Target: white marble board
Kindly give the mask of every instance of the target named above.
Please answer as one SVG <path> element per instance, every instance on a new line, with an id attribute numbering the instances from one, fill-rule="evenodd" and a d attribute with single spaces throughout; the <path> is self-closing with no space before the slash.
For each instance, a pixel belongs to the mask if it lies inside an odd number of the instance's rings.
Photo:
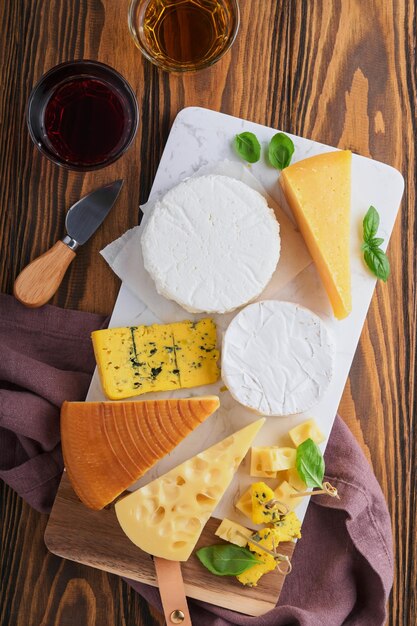
<path id="1" fill-rule="evenodd" d="M 393 228 L 403 191 L 404 182 L 400 173 L 388 165 L 353 154 L 352 169 L 352 215 L 351 246 L 353 311 L 348 318 L 339 322 L 332 317 L 330 305 L 315 268 L 312 262 L 279 292 L 279 299 L 300 303 L 317 313 L 333 332 L 336 344 L 336 370 L 330 385 L 320 403 L 307 413 L 283 417 L 270 417 L 256 439 L 256 445 L 290 445 L 286 435 L 290 428 L 310 417 L 314 417 L 327 437 L 330 433 L 347 378 L 376 283 L 375 279 L 364 265 L 360 249 L 363 217 L 371 203 L 377 208 L 382 219 L 378 236 L 384 237 L 386 246 Z M 203 108 L 190 107 L 182 110 L 175 119 L 151 190 L 150 198 L 160 195 L 204 166 L 210 166 L 222 160 L 239 161 L 231 145 L 235 135 L 243 131 L 255 132 L 264 149 L 277 130 Z M 227 391 L 221 391 L 222 381 L 209 387 L 146 395 L 151 398 L 217 393 L 221 401 L 220 409 L 181 443 L 175 450 L 147 473 L 134 487 L 145 484 L 190 457 L 255 419 L 256 415 L 235 402 Z M 153 323 L 162 320 L 122 283 L 110 323 L 111 327 Z M 233 504 L 237 496 L 252 480 L 248 472 L 248 457 L 213 515 L 219 518 L 227 517 L 246 524 L 248 520 L 235 510 Z M 262 157 L 259 162 L 249 167 L 271 197 L 293 218 L 278 183 L 278 173 Z M 295 145 L 293 162 L 316 154 L 336 149 L 301 137 L 291 136 Z M 105 400 L 96 371 L 86 400 Z M 297 514 L 303 519 L 308 502 L 306 498 L 304 502 L 297 510 Z M 184 310 L 184 319 L 194 318 Z"/>

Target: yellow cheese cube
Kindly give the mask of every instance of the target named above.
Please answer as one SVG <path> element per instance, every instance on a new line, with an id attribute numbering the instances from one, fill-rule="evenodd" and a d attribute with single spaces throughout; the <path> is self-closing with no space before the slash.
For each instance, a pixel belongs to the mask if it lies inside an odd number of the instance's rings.
<path id="1" fill-rule="evenodd" d="M 272 489 L 263 482 L 259 482 L 257 483 L 253 483 L 251 487 L 252 503 L 252 521 L 256 524 L 269 523 L 278 520 L 280 516 L 279 511 L 275 508 L 269 508 L 264 505 L 275 499 L 275 495 Z"/>
<path id="2" fill-rule="evenodd" d="M 325 437 L 319 428 L 314 419 L 310 419 L 300 424 L 289 431 L 289 435 L 295 446 L 298 447 L 302 443 L 310 437 L 315 443 L 319 444 L 325 441 Z"/>
<path id="3" fill-rule="evenodd" d="M 297 538 L 301 538 L 301 523 L 296 514 L 292 511 L 278 521 L 274 523 L 275 535 L 274 535 L 278 543 L 281 542 L 291 541 Z"/>
<path id="4" fill-rule="evenodd" d="M 293 510 L 297 506 L 299 505 L 304 496 L 298 497 L 289 497 L 298 493 L 298 490 L 294 489 L 287 481 L 283 481 L 274 491 L 274 497 L 278 500 L 284 504 L 288 506 L 289 510 Z"/>
<path id="5" fill-rule="evenodd" d="M 284 169 L 281 174 L 280 179 L 286 198 L 295 216 L 303 236 L 315 263 L 331 303 L 335 317 L 341 319 L 347 316 L 351 310 L 350 237 L 351 169 L 351 152 L 347 150 L 327 152 L 297 162 Z"/>
<path id="6" fill-rule="evenodd" d="M 248 540 L 251 536 L 253 534 L 252 531 L 235 522 L 232 521 L 225 518 L 221 523 L 214 534 L 224 540 L 239 546 L 244 547 L 247 545 Z"/>
<path id="7" fill-rule="evenodd" d="M 263 461 L 265 465 L 263 469 L 277 472 L 289 469 L 295 467 L 296 459 L 296 449 L 288 447 L 270 447 L 268 450 L 268 455 L 264 452 Z"/>
<path id="8" fill-rule="evenodd" d="M 242 494 L 238 500 L 235 505 L 236 508 L 250 519 L 252 519 L 252 498 L 251 487 L 245 492 Z"/>
<path id="9" fill-rule="evenodd" d="M 92 340 L 99 373 L 103 389 L 107 397 L 114 400 L 126 398 L 149 392 L 163 391 L 209 384 L 215 382 L 219 376 L 217 364 L 219 353 L 216 349 L 216 330 L 213 320 L 205 319 L 195 323 L 187 321 L 173 324 L 144 326 L 100 330 L 92 333 Z"/>
<path id="10" fill-rule="evenodd" d="M 287 477 L 286 479 L 284 478 L 292 487 L 298 491 L 304 491 L 308 488 L 307 487 L 306 483 L 300 477 L 296 468 L 292 468 L 287 471 Z"/>
<path id="11" fill-rule="evenodd" d="M 276 562 L 275 558 L 262 550 L 256 545 L 248 541 L 248 547 L 262 563 L 254 565 L 241 574 L 237 576 L 237 580 L 246 586 L 255 587 L 263 574 L 273 571 L 276 567 Z M 273 550 L 278 544 L 274 529 L 265 528 L 252 535 L 254 539 L 269 550 Z"/>
<path id="12" fill-rule="evenodd" d="M 268 458 L 269 452 L 268 454 L 269 448 L 257 447 L 251 447 L 251 458 L 250 475 L 253 477 L 276 478 L 276 471 L 265 470 L 263 467 L 263 463 L 265 463 L 264 457 Z"/>

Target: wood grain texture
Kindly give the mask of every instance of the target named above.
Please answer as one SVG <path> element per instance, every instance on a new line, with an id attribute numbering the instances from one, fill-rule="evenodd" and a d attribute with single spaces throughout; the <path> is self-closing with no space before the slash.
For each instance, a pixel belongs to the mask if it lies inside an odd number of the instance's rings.
<path id="1" fill-rule="evenodd" d="M 117 206 L 93 239 L 80 250 L 53 301 L 57 305 L 105 313 L 111 310 L 119 284 L 97 251 L 139 220 L 138 202 L 146 200 L 173 118 L 183 106 L 205 106 L 341 147 L 387 162 L 401 170 L 406 179 L 406 194 L 389 249 L 393 277 L 377 288 L 347 384 L 340 411 L 370 458 L 391 510 L 395 547 L 395 582 L 389 608 L 390 626 L 413 625 L 417 611 L 417 521 L 416 361 L 416 298 L 415 139 L 417 132 L 416 6 L 414 0 L 241 0 L 241 29 L 234 47 L 214 68 L 189 76 L 165 75 L 143 60 L 129 37 L 126 21 L 128 0 L 4 0 L 0 5 L 1 32 L 0 149 L 0 287 L 9 294 L 18 271 L 62 236 L 66 209 L 86 192 L 117 177 L 127 178 Z M 151 625 L 163 623 L 118 578 L 61 560 L 47 553 L 41 538 L 46 519 L 32 511 L 6 488 L 2 487 L 2 548 L 0 612 L 2 626 L 90 624 L 96 626 Z M 120 161 L 101 171 L 85 175 L 63 171 L 45 160 L 32 145 L 25 127 L 24 112 L 29 90 L 42 73 L 60 61 L 84 57 L 108 62 L 125 75 L 138 95 L 141 120 L 136 141 Z"/>
<path id="2" fill-rule="evenodd" d="M 40 307 L 47 303 L 57 291 L 62 281 L 64 275 L 70 263 L 74 260 L 76 255 L 74 251 L 61 241 L 58 241 L 47 251 L 32 261 L 20 272 L 15 281 L 13 291 L 14 296 L 23 304 L 33 308 Z"/>
<path id="3" fill-rule="evenodd" d="M 51 553 L 120 575 L 156 586 L 157 582 L 155 567 L 150 556 L 136 547 L 123 532 L 119 524 L 113 506 L 99 512 L 88 509 L 80 502 L 72 488 L 66 473 L 64 474 L 45 533 L 45 541 Z M 192 555 L 187 562 L 181 564 L 186 593 L 188 597 L 200 599 L 227 608 L 254 615 L 260 615 L 273 608 L 279 596 L 285 577 L 276 570 L 261 579 L 257 587 L 249 588 L 242 595 L 242 585 L 233 577 L 220 578 L 213 575 L 201 565 L 196 556 Z M 197 549 L 206 546 L 221 542 L 214 534 L 219 524 L 218 520 L 211 518 L 206 525 L 197 544 Z M 294 547 L 292 543 L 280 543 L 280 552 L 288 556 L 292 555 Z"/>

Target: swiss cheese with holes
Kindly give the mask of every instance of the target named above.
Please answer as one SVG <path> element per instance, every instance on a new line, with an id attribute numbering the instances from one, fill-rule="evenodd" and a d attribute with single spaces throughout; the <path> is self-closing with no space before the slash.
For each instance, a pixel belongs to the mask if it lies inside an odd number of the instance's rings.
<path id="1" fill-rule="evenodd" d="M 133 543 L 149 554 L 170 560 L 187 561 L 205 525 L 227 488 L 256 435 L 266 420 L 260 419 L 193 457 L 152 482 L 120 500 L 115 505 L 117 518 L 123 530 Z"/>

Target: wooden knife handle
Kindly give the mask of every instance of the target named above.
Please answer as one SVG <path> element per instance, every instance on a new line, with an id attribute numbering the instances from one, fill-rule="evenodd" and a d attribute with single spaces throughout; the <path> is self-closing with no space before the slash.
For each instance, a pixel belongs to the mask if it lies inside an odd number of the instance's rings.
<path id="1" fill-rule="evenodd" d="M 64 243 L 59 240 L 52 248 L 42 255 L 37 258 L 24 268 L 15 281 L 14 286 L 14 296 L 24 305 L 34 308 L 39 307 L 47 303 L 57 290 L 61 282 L 68 267 L 77 254 Z"/>
<path id="2" fill-rule="evenodd" d="M 180 562 L 175 561 L 171 561 L 154 556 L 154 561 L 163 609 L 167 626 L 173 626 L 180 624 L 183 626 L 192 626 L 191 618 L 189 613 L 182 575 Z"/>

